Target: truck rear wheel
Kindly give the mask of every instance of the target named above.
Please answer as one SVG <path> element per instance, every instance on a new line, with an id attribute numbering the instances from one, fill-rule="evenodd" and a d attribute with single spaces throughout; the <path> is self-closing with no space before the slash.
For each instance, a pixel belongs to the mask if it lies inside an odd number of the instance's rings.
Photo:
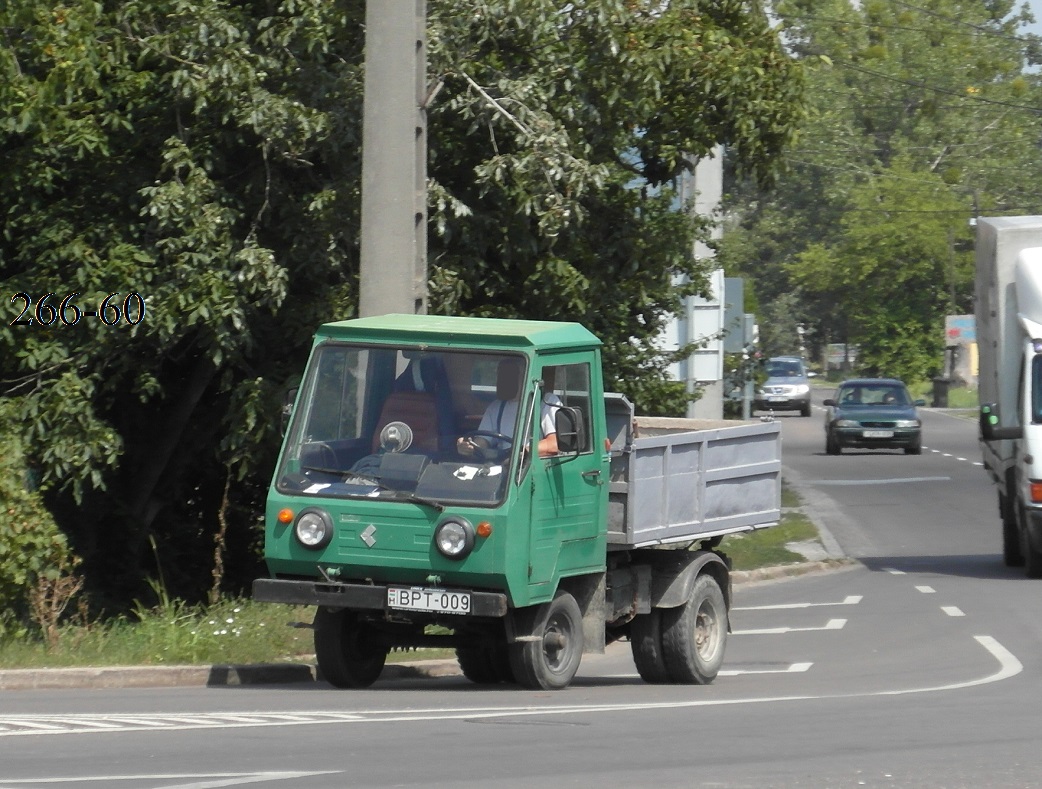
<path id="1" fill-rule="evenodd" d="M 665 664 L 672 682 L 687 684 L 709 684 L 715 679 L 723 662 L 728 628 L 728 614 L 722 591 L 712 574 L 704 573 L 695 580 L 689 599 L 678 608 L 664 609 L 662 615 L 662 642 Z"/>
<path id="2" fill-rule="evenodd" d="M 377 680 L 383 669 L 388 651 L 376 638 L 372 626 L 361 620 L 356 612 L 344 609 L 331 609 L 320 607 L 316 612 L 314 623 L 314 640 L 317 663 L 322 679 L 339 688 L 361 688 L 370 686 Z"/>
<path id="3" fill-rule="evenodd" d="M 650 613 L 637 615 L 630 624 L 630 638 L 633 660 L 642 679 L 646 682 L 654 684 L 668 683 L 670 678 L 664 659 L 661 637 L 661 609 L 653 609 Z"/>
<path id="4" fill-rule="evenodd" d="M 584 647 L 581 611 L 573 596 L 560 590 L 551 602 L 536 607 L 530 612 L 524 612 L 519 619 L 518 633 L 534 638 L 510 644 L 508 648 L 510 663 L 515 680 L 523 687 L 546 690 L 564 689 L 571 682 L 579 666 Z"/>

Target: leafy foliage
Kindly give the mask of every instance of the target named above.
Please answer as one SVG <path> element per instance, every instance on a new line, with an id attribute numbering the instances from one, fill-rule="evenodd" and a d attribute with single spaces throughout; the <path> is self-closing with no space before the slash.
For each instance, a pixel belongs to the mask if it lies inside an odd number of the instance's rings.
<path id="1" fill-rule="evenodd" d="M 742 225 L 722 240 L 720 255 L 729 270 L 753 277 L 761 303 L 771 303 L 784 293 L 798 293 L 797 318 L 809 324 L 819 346 L 829 342 L 858 342 L 865 371 L 919 379 L 937 373 L 942 362 L 943 316 L 972 312 L 972 217 L 1039 212 L 1042 208 L 1037 188 L 1042 166 L 1038 157 L 1040 76 L 1027 66 L 1038 61 L 1039 39 L 1021 32 L 1026 17 L 1008 2 L 973 4 L 947 0 L 929 6 L 874 2 L 853 5 L 835 0 L 787 0 L 776 7 L 789 44 L 806 69 L 808 113 L 797 142 L 784 156 L 787 172 L 772 193 L 738 183 L 733 196 L 732 221 Z"/>
<path id="2" fill-rule="evenodd" d="M 31 608 L 36 590 L 72 577 L 79 560 L 71 553 L 66 539 L 38 495 L 28 489 L 27 471 L 20 441 L 12 427 L 10 410 L 0 400 L 0 511 L 4 515 L 0 520 L 0 637 L 24 634 L 32 617 L 42 624 Z"/>
<path id="3" fill-rule="evenodd" d="M 0 328 L 0 390 L 50 510 L 84 561 L 94 601 L 110 610 L 125 610 L 156 575 L 174 595 L 200 600 L 209 586 L 216 526 L 228 584 L 235 591 L 258 573 L 256 524 L 277 446 L 282 393 L 300 372 L 316 324 L 353 316 L 357 309 L 364 1 L 360 0 L 128 0 L 120 2 L 24 0 L 0 6 L 0 273 L 14 313 Z M 727 142 L 748 177 L 765 184 L 797 118 L 802 81 L 758 7 L 734 0 L 654 2 L 590 0 L 563 5 L 551 0 L 429 0 L 431 311 L 579 320 L 605 339 L 609 381 L 650 410 L 677 411 L 687 395 L 665 375 L 670 359 L 654 341 L 682 296 L 705 287 L 702 268 L 689 254 L 702 228 L 680 210 L 676 181 L 696 156 Z M 109 305 L 146 307 L 134 322 L 89 318 L 112 293 Z M 11 323 L 22 306 L 36 320 L 32 326 Z"/>

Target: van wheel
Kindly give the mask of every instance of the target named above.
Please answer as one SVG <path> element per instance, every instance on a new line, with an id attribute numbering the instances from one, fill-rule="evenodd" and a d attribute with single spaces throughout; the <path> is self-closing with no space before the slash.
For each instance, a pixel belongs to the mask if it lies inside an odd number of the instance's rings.
<path id="1" fill-rule="evenodd" d="M 728 630 L 728 614 L 722 591 L 714 577 L 706 572 L 697 578 L 689 598 L 682 606 L 662 611 L 662 640 L 665 664 L 672 682 L 687 684 L 709 684 L 715 679 L 723 662 Z"/>
<path id="2" fill-rule="evenodd" d="M 630 625 L 630 640 L 633 659 L 639 674 L 644 681 L 653 684 L 661 684 L 669 682 L 669 674 L 665 664 L 661 639 L 661 609 L 653 608 L 650 613 L 635 616 Z"/>
<path id="3" fill-rule="evenodd" d="M 1020 516 L 1020 536 L 1021 552 L 1024 562 L 1026 577 L 1034 579 L 1042 578 L 1042 553 L 1033 545 L 1030 533 L 1027 527 L 1026 514 L 1021 506 L 1019 510 Z"/>
<path id="4" fill-rule="evenodd" d="M 1024 558 L 1021 552 L 1020 537 L 1015 512 L 1007 497 L 999 496 L 999 505 L 1002 527 L 1003 560 L 1007 567 L 1020 567 L 1024 565 Z"/>
<path id="5" fill-rule="evenodd" d="M 357 612 L 344 609 L 330 609 L 319 606 L 314 619 L 314 640 L 317 663 L 321 678 L 338 688 L 361 688 L 370 686 L 377 680 L 383 670 L 388 650 L 377 638 L 374 628 L 369 624 L 361 620 Z"/>
<path id="6" fill-rule="evenodd" d="M 519 611 L 518 632 L 534 639 L 509 644 L 509 659 L 514 678 L 519 684 L 530 689 L 557 690 L 568 686 L 578 669 L 584 647 L 581 611 L 573 596 L 560 590 L 551 602 L 534 607 L 531 611 Z"/>

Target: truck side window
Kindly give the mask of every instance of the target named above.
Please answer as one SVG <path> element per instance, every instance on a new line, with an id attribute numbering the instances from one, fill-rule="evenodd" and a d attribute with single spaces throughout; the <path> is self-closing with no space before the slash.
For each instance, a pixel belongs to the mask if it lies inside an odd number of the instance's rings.
<path id="1" fill-rule="evenodd" d="M 585 426 L 593 425 L 592 418 L 590 384 L 590 367 L 588 363 L 551 365 L 543 366 L 543 387 L 542 398 L 544 406 L 550 406 L 551 413 L 556 407 L 563 406 L 580 409 Z M 580 449 L 581 453 L 590 452 L 590 429 L 585 433 L 585 444 Z"/>

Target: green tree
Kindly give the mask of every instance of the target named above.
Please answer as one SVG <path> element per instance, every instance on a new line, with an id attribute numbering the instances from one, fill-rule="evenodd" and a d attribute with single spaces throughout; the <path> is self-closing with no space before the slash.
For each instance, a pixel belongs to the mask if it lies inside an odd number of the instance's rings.
<path id="1" fill-rule="evenodd" d="M 12 300 L 9 320 L 0 329 L 0 382 L 31 467 L 49 508 L 80 554 L 97 603 L 114 610 L 144 592 L 143 578 L 160 574 L 171 593 L 200 599 L 210 587 L 215 533 L 224 541 L 228 585 L 238 589 L 256 573 L 257 522 L 277 445 L 281 394 L 300 372 L 316 324 L 356 314 L 364 5 L 363 0 L 127 0 L 120 2 L 22 0 L 0 7 L 0 278 Z M 801 79 L 758 8 L 742 2 L 595 0 L 565 4 L 548 0 L 429 0 L 430 50 L 431 305 L 432 311 L 580 320 L 604 338 L 610 377 L 643 404 L 674 410 L 686 397 L 664 374 L 669 360 L 654 344 L 660 328 L 683 294 L 705 286 L 689 252 L 701 226 L 679 210 L 674 182 L 693 156 L 728 142 L 743 173 L 764 183 L 797 118 Z M 109 305 L 143 307 L 114 326 L 88 316 L 112 293 Z M 22 308 L 35 324 L 12 323 Z"/>
<path id="2" fill-rule="evenodd" d="M 845 2 L 789 0 L 776 7 L 792 50 L 806 68 L 808 114 L 796 144 L 784 154 L 786 173 L 772 194 L 739 183 L 733 193 L 731 220 L 737 232 L 725 236 L 719 253 L 727 268 L 753 277 L 762 301 L 771 302 L 786 292 L 799 292 L 799 311 L 820 343 L 843 341 L 861 344 L 866 370 L 922 379 L 938 371 L 942 362 L 943 315 L 972 311 L 972 216 L 1039 212 L 1042 206 L 1036 186 L 1042 171 L 1036 145 L 1040 132 L 1038 74 L 1027 68 L 1038 59 L 1038 39 L 1020 32 L 1028 18 L 1008 2 L 968 5 L 950 0 L 929 5 L 871 2 L 855 7 Z"/>

